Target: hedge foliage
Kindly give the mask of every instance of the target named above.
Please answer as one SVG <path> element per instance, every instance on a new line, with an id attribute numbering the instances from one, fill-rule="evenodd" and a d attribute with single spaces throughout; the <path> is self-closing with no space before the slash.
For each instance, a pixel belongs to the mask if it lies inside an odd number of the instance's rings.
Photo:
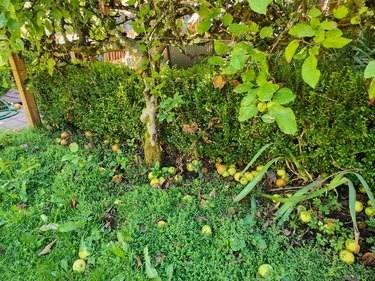
<path id="1" fill-rule="evenodd" d="M 82 130 L 89 130 L 104 135 L 119 135 L 123 137 L 141 139 L 142 135 L 143 127 L 139 119 L 142 109 L 144 105 L 141 94 L 143 89 L 142 83 L 139 76 L 129 69 L 121 67 L 117 65 L 100 63 L 90 63 L 92 64 L 70 65 L 57 71 L 51 76 L 47 73 L 43 72 L 34 77 L 31 82 L 32 91 L 35 93 L 38 105 L 43 117 L 48 123 L 57 125 L 63 127 L 71 125 Z"/>
<path id="2" fill-rule="evenodd" d="M 239 104 L 244 94 L 233 93 L 234 81 L 227 81 L 222 89 L 215 88 L 212 82 L 217 73 L 215 69 L 203 64 L 186 70 L 171 70 L 164 73 L 165 86 L 161 90 L 161 101 L 177 99 L 175 93 L 184 101 L 175 102 L 176 107 L 163 109 L 164 113 L 173 114 L 173 118 L 162 122 L 162 139 L 166 147 L 182 152 L 213 159 L 220 155 L 227 162 L 234 162 L 241 159 L 247 162 L 264 144 L 273 143 L 272 150 L 265 158 L 273 157 L 291 152 L 311 173 L 332 172 L 342 168 L 364 168 L 366 177 L 373 178 L 375 155 L 375 115 L 372 108 L 368 106 L 364 79 L 358 74 L 353 73 L 349 68 L 333 69 L 329 62 L 320 66 L 322 76 L 319 85 L 314 91 L 302 81 L 299 65 L 290 66 L 284 64 L 276 65 L 273 69 L 273 75 L 276 82 L 283 82 L 296 93 L 297 99 L 291 106 L 295 112 L 299 129 L 298 135 L 292 136 L 282 134 L 275 124 L 267 124 L 256 118 L 244 123 L 239 123 L 237 119 Z M 71 124 L 81 129 L 91 130 L 103 134 L 109 134 L 141 140 L 144 128 L 139 120 L 143 104 L 142 85 L 138 76 L 126 68 L 108 64 L 96 63 L 88 65 L 80 65 L 70 66 L 50 77 L 46 74 L 40 74 L 31 81 L 45 120 L 62 125 Z"/>

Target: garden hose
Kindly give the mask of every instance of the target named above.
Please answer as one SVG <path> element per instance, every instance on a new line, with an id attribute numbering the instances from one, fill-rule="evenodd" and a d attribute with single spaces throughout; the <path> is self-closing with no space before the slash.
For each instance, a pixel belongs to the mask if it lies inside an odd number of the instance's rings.
<path id="1" fill-rule="evenodd" d="M 2 99 L 0 99 L 0 120 L 5 120 L 3 119 L 9 118 L 18 114 L 19 113 L 17 109 L 12 106 Z"/>

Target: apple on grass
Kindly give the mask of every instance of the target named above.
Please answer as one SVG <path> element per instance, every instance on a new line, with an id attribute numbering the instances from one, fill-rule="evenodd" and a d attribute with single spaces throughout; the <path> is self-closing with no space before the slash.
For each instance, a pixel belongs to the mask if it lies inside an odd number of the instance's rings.
<path id="1" fill-rule="evenodd" d="M 85 269 L 86 264 L 84 260 L 83 259 L 80 259 L 76 260 L 73 264 L 73 272 L 76 273 L 83 273 Z"/>

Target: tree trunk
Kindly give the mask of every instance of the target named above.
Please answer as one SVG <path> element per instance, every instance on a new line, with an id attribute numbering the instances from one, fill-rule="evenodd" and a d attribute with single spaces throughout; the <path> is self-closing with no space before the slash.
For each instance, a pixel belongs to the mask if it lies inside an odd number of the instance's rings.
<path id="1" fill-rule="evenodd" d="M 21 98 L 22 104 L 25 110 L 27 120 L 29 125 L 33 127 L 41 126 L 41 121 L 39 113 L 37 107 L 36 102 L 34 97 L 25 84 L 25 80 L 27 79 L 27 74 L 25 65 L 23 57 L 21 55 L 13 54 L 9 59 L 9 60 L 14 78 Z"/>
<path id="2" fill-rule="evenodd" d="M 152 167 L 158 162 L 161 162 L 162 155 L 162 151 L 159 140 L 159 127 L 156 116 L 157 116 L 157 109 L 158 105 L 157 102 L 157 98 L 155 95 L 149 94 L 148 90 L 144 90 L 144 95 L 146 103 L 146 107 L 144 109 L 142 113 L 141 120 L 146 126 L 147 130 L 145 135 L 144 146 L 144 152 L 145 162 L 147 166 Z"/>

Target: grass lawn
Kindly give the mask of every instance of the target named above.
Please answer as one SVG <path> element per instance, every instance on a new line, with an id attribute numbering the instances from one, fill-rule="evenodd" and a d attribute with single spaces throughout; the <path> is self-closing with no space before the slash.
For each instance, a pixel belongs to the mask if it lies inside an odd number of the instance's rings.
<path id="1" fill-rule="evenodd" d="M 5 281 L 28 280 L 148 280 L 157 275 L 163 280 L 375 280 L 375 267 L 365 267 L 358 259 L 351 265 L 340 262 L 337 251 L 318 245 L 312 240 L 303 240 L 298 232 L 287 232 L 287 228 L 278 228 L 267 215 L 269 206 L 258 206 L 255 216 L 251 215 L 250 202 L 234 204 L 231 197 L 243 189 L 238 185 L 230 186 L 214 173 L 187 178 L 178 186 L 172 185 L 167 191 L 150 187 L 147 178 L 148 170 L 139 163 L 136 147 L 127 146 L 122 152 L 111 152 L 110 145 L 94 139 L 95 147 L 91 149 L 83 147 L 89 141 L 83 136 L 73 136 L 79 147 L 78 151 L 73 153 L 67 148 L 56 143 L 54 139 L 60 134 L 42 130 L 24 130 L 17 133 L 0 132 L 0 279 Z M 72 265 L 78 258 L 79 249 L 85 247 L 90 252 L 84 274 L 77 274 L 72 271 Z M 261 278 L 257 272 L 260 265 L 266 263 L 272 265 L 274 271 L 266 278 Z M 113 175 L 119 172 L 123 175 L 123 181 L 118 184 L 112 182 Z M 211 226 L 212 234 L 202 234 L 203 225 Z M 42 255 L 37 255 L 49 244 L 55 241 L 54 245 Z M 160 226 L 159 220 L 167 222 L 164 226 Z"/>

